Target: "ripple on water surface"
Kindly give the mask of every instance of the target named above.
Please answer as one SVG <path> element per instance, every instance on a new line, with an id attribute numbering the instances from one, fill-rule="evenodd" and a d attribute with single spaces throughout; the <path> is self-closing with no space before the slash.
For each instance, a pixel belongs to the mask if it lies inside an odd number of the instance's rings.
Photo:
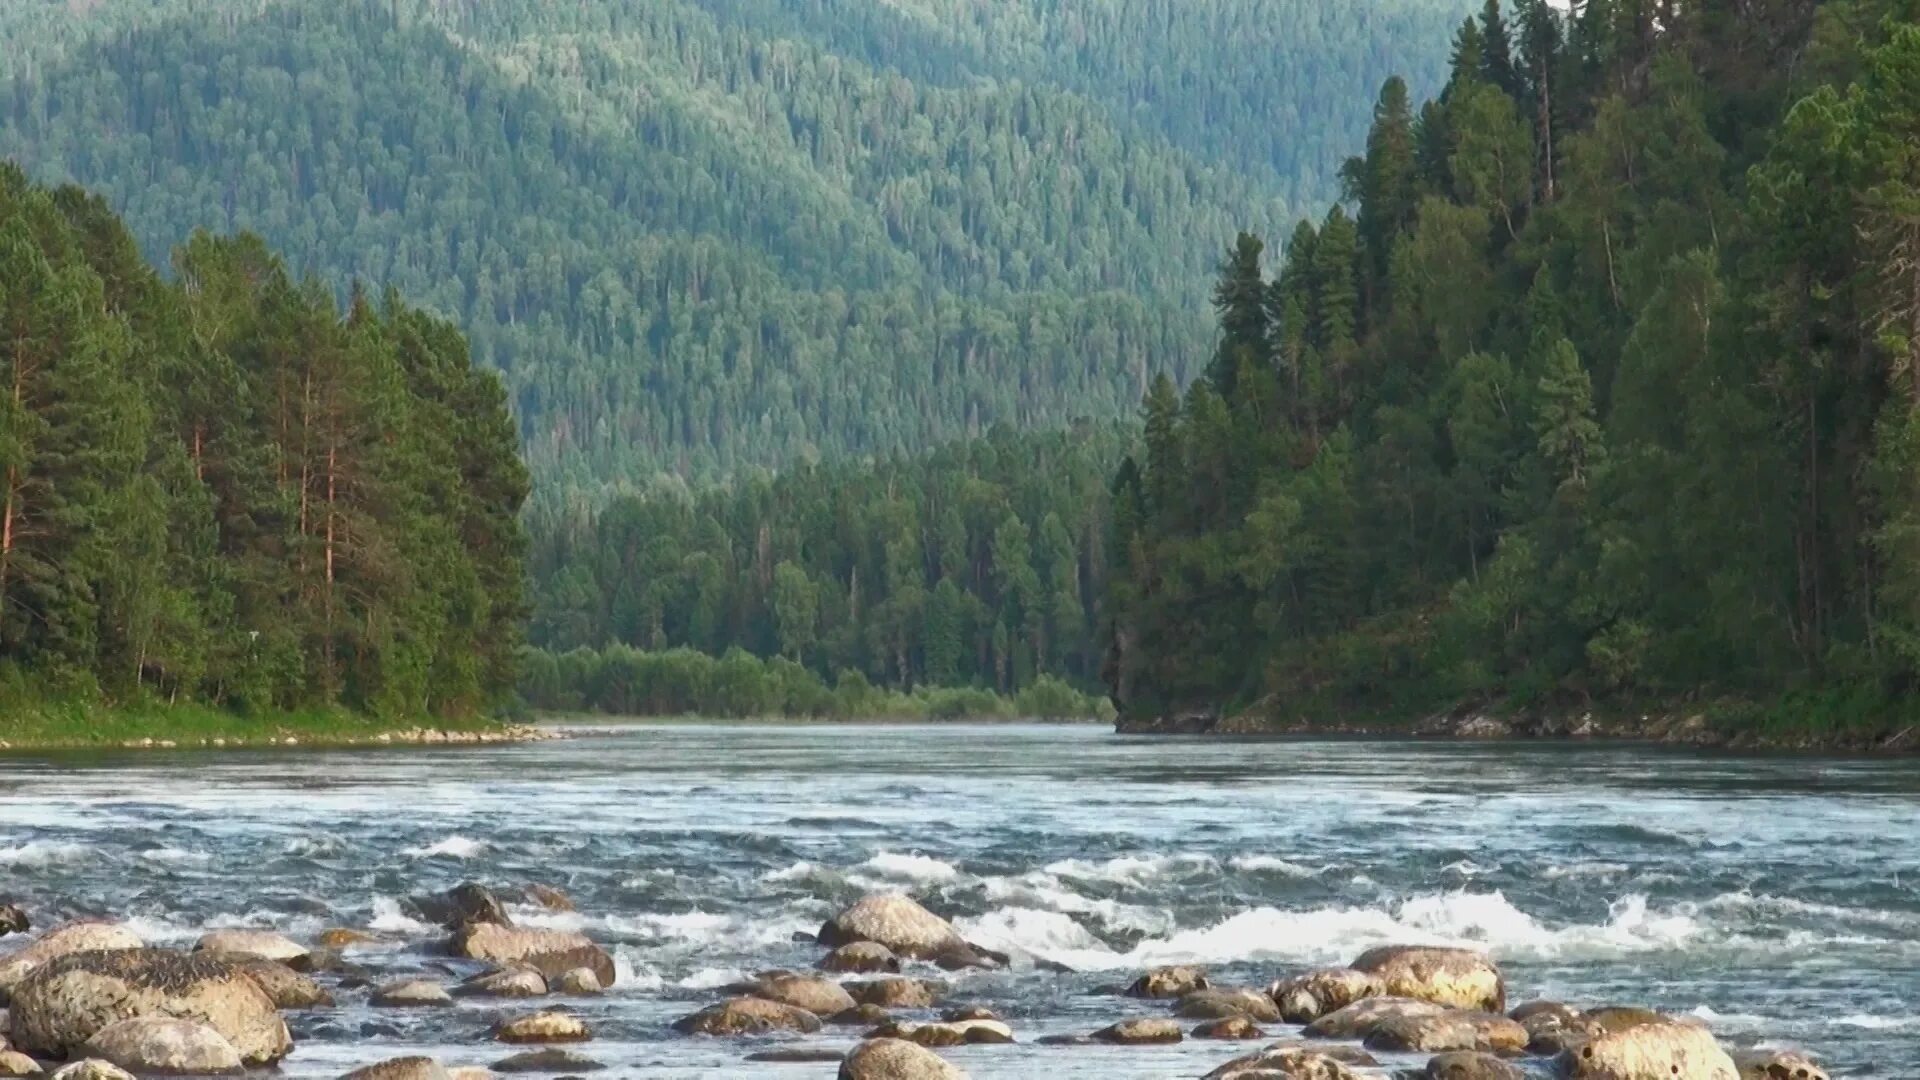
<path id="1" fill-rule="evenodd" d="M 1732 1044 L 1806 1044 L 1852 1078 L 1920 1077 L 1920 846 L 1920 776 L 1908 763 L 1719 758 L 1629 748 L 1123 739 L 1090 727 L 605 726 L 578 740 L 513 747 L 4 760 L 0 765 L 0 868 L 8 893 L 40 918 L 113 914 L 156 943 L 186 944 L 213 927 L 271 927 L 302 938 L 334 925 L 370 928 L 396 940 L 352 952 L 374 972 L 432 971 L 423 949 L 437 935 L 402 900 L 465 880 L 559 885 L 580 911 L 513 908 L 525 924 L 583 931 L 610 947 L 621 979 L 611 995 L 575 1004 L 598 1032 L 588 1051 L 628 1076 L 703 1076 L 738 1071 L 745 1047 L 671 1037 L 667 1025 L 749 971 L 814 963 L 820 950 L 792 940 L 865 891 L 912 891 L 982 944 L 1073 967 L 1074 975 L 1020 971 L 957 975 L 953 999 L 983 1002 L 1010 1018 L 1023 1045 L 948 1051 L 976 1077 L 1197 1076 L 1235 1053 L 1227 1044 L 1057 1050 L 1030 1045 L 1037 1035 L 1084 1031 L 1154 1007 L 1108 994 L 1125 973 L 1152 963 L 1213 964 L 1224 981 L 1262 984 L 1298 966 L 1341 962 L 1387 942 L 1466 943 L 1494 952 L 1518 995 L 1647 1004 L 1700 1017 Z M 375 1014 L 348 994 L 341 1009 L 294 1017 L 300 1043 L 286 1076 L 330 1077 L 366 1061 L 413 1051 L 476 1064 L 501 1055 L 481 1041 L 489 1005 L 420 1014 Z M 794 1066 L 780 1075 L 831 1075 L 831 1066 Z M 811 1043 L 844 1046 L 852 1033 L 831 1030 Z"/>

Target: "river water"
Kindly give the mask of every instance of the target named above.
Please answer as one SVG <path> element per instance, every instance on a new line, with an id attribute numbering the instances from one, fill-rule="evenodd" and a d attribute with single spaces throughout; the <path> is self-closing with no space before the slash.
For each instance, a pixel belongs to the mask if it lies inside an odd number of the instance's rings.
<path id="1" fill-rule="evenodd" d="M 1023 1044 L 942 1051 L 977 1077 L 1195 1077 L 1239 1052 L 1232 1043 L 1097 1049 L 1032 1046 L 1039 1035 L 1087 1030 L 1162 1007 L 1110 994 L 1144 965 L 1187 960 L 1216 966 L 1216 982 L 1263 984 L 1300 966 L 1343 963 L 1367 947 L 1391 942 L 1462 942 L 1490 949 L 1507 971 L 1513 997 L 1642 1004 L 1704 1017 L 1729 1045 L 1786 1044 L 1814 1049 L 1843 1077 L 1920 1077 L 1920 764 L 1710 756 L 1650 748 L 1304 740 L 1267 742 L 1118 737 L 1101 728 L 1044 726 L 803 726 L 671 724 L 583 729 L 575 739 L 522 746 L 335 752 L 177 753 L 0 760 L 0 897 L 20 901 L 44 923 L 78 914 L 123 917 L 152 942 L 188 944 L 207 927 L 265 926 L 305 939 L 330 926 L 373 927 L 400 944 L 353 955 L 379 974 L 429 970 L 436 932 L 407 916 L 401 898 L 465 881 L 556 884 L 578 902 L 578 916 L 515 909 L 523 923 L 581 928 L 614 950 L 623 978 L 608 996 L 571 1003 L 597 1030 L 584 1052 L 614 1067 L 599 1076 L 832 1076 L 833 1065 L 742 1066 L 751 1044 L 673 1037 L 666 1027 L 746 971 L 814 963 L 820 950 L 791 940 L 867 890 L 908 889 L 980 943 L 1063 962 L 1073 975 L 1030 970 L 959 976 L 948 1001 L 985 1003 L 1010 1020 Z M 350 991 L 337 1009 L 291 1017 L 299 1046 L 283 1074 L 318 1078 L 399 1053 L 428 1052 L 451 1064 L 483 1064 L 504 1054 L 484 1037 L 501 1004 L 467 1001 L 451 1011 L 376 1012 Z M 830 1028 L 806 1045 L 850 1046 L 855 1032 Z"/>

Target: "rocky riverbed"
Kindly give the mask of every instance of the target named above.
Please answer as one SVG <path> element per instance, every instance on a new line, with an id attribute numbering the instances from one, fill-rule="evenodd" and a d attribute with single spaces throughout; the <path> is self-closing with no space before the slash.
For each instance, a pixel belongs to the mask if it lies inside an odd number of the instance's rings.
<path id="1" fill-rule="evenodd" d="M 0 997 L 8 1004 L 0 1076 L 103 1080 L 126 1076 L 217 1076 L 273 1067 L 296 1049 L 286 1012 L 307 1029 L 323 1027 L 344 998 L 394 1012 L 447 1009 L 466 998 L 486 1024 L 473 1043 L 445 1055 L 387 1057 L 346 1072 L 342 1080 L 476 1080 L 504 1074 L 576 1075 L 608 1068 L 592 1056 L 593 1027 L 579 1007 L 619 981 L 613 955 L 582 933 L 517 926 L 499 891 L 472 882 L 409 901 L 411 914 L 438 922 L 446 937 L 419 951 L 369 929 L 330 927 L 309 943 L 264 930 L 213 930 L 186 949 L 150 948 L 131 927 L 111 921 L 69 921 L 0 956 Z M 1506 977 L 1491 956 L 1470 949 L 1409 945 L 1371 948 L 1346 966 L 1290 973 L 1265 987 L 1219 985 L 1201 965 L 1160 966 L 1113 990 L 1116 1020 L 1082 1034 L 1054 1034 L 1038 1040 L 1064 1056 L 1084 1047 L 1162 1046 L 1192 1039 L 1221 1043 L 1224 1062 L 1205 1075 L 1212 1080 L 1352 1080 L 1390 1075 L 1405 1080 L 1516 1080 L 1539 1073 L 1581 1080 L 1827 1080 L 1823 1067 L 1806 1054 L 1777 1048 L 1728 1053 L 1701 1020 L 1630 1005 L 1511 1000 Z M 955 1080 L 968 1074 L 938 1053 L 941 1048 L 1018 1044 L 1024 1034 L 989 1007 L 966 1003 L 942 975 L 954 971 L 1009 970 L 1030 981 L 1059 976 L 1064 967 L 979 946 L 906 894 L 870 894 L 828 919 L 810 941 L 822 952 L 815 970 L 764 970 L 721 988 L 716 1000 L 673 1022 L 680 1036 L 737 1042 L 741 1073 L 812 1065 L 846 1080 Z M 537 883 L 517 890 L 516 899 L 555 911 L 575 910 L 564 892 Z M 1392 1070 L 1377 1055 L 1430 1055 L 1422 1066 Z M 7 926 L 26 931 L 32 917 L 9 905 Z M 1122 1000 L 1159 1006 L 1144 1014 Z"/>

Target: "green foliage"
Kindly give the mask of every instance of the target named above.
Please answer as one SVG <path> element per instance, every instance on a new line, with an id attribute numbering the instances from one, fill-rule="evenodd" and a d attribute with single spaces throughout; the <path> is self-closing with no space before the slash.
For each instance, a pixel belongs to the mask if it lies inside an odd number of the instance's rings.
<path id="1" fill-rule="evenodd" d="M 258 239 L 195 236 L 175 254 L 176 282 L 163 283 L 101 200 L 75 189 L 34 188 L 13 166 L 0 166 L 0 665 L 8 693 L 72 702 L 84 709 L 190 703 L 239 711 L 347 709 L 380 717 L 470 717 L 485 713 L 511 690 L 523 612 L 521 508 L 529 486 L 498 379 L 473 367 L 457 331 L 389 295 L 377 309 L 358 293 L 343 313 L 326 291 L 296 284 Z"/>
<path id="2" fill-rule="evenodd" d="M 1511 23 L 1495 2 L 1458 30 L 1449 85 L 1415 115 L 1392 83 L 1381 93 L 1366 151 L 1344 169 L 1358 227 L 1336 206 L 1320 228 L 1295 231 L 1257 320 L 1235 298 L 1257 291 L 1239 241 L 1220 276 L 1221 355 L 1257 340 L 1275 343 L 1264 364 L 1195 384 L 1180 403 L 1162 386 L 1146 395 L 1146 496 L 1116 518 L 1114 545 L 1128 553 L 1109 585 L 1114 650 L 1106 673 L 1124 709 L 1148 711 L 1261 700 L 1301 714 L 1327 707 L 1409 710 L 1502 699 L 1523 703 L 1669 700 L 1682 695 L 1796 703 L 1818 722 L 1853 728 L 1904 722 L 1920 683 L 1920 281 L 1920 33 L 1902 4 L 1866 1 L 1820 10 L 1771 5 L 1736 17 L 1711 5 L 1663 14 L 1592 4 L 1574 18 L 1525 2 Z M 1138 469 L 1121 472 L 1116 491 L 1141 486 Z M 1743 722 L 1779 724 L 1765 709 Z"/>
<path id="3" fill-rule="evenodd" d="M 477 360 L 502 372 L 542 497 L 560 501 L 575 489 L 645 490 L 660 473 L 708 483 L 753 466 L 920 450 L 1002 424 L 1039 429 L 1125 415 L 1156 371 L 1184 383 L 1199 372 L 1187 345 L 1204 334 L 1199 291 L 1218 242 L 1242 226 L 1275 230 L 1334 188 L 1331 149 L 1363 128 L 1366 108 L 1333 88 L 1370 86 L 1454 11 L 1455 0 L 1403 0 L 1365 12 L 1285 0 L 1096 0 L 896 5 L 888 0 L 497 0 L 264 0 L 213 6 L 189 0 L 12 0 L 0 13 L 0 151 L 46 181 L 78 181 L 102 191 L 152 256 L 195 227 L 254 231 L 343 296 L 353 279 L 394 286 L 463 327 Z M 1437 55 L 1414 65 L 1416 86 L 1437 80 Z"/>
<path id="4" fill-rule="evenodd" d="M 1012 700 L 986 689 L 921 687 L 912 692 L 878 689 L 856 672 L 844 672 L 831 686 L 818 675 L 781 657 L 763 661 L 736 649 L 719 658 L 687 648 L 647 652 L 616 644 L 602 650 L 578 649 L 560 653 L 529 649 L 523 664 L 521 690 L 528 705 L 550 711 L 665 717 L 974 720 L 1111 718 L 1111 706 L 1103 700 L 1077 691 L 1056 679 L 1044 678 Z"/>

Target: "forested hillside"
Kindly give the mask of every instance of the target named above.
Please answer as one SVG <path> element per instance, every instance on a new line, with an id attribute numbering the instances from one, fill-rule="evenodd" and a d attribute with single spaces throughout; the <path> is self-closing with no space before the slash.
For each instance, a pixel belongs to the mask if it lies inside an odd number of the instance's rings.
<path id="1" fill-rule="evenodd" d="M 43 179 L 75 179 L 102 190 L 152 256 L 194 227 L 255 230 L 342 295 L 353 278 L 390 285 L 462 325 L 480 362 L 503 370 L 536 474 L 563 487 L 640 486 L 656 470 L 709 480 L 746 465 L 917 449 L 1004 423 L 1031 428 L 1126 414 L 1158 370 L 1184 383 L 1204 329 L 1201 287 L 1220 246 L 1238 227 L 1280 228 L 1303 197 L 1332 193 L 1324 148 L 1362 125 L 1366 109 L 1348 90 L 1378 83 L 1402 39 L 1431 41 L 1454 9 L 1436 0 L 1397 0 L 1384 11 L 1260 0 L 1205 5 L 1109 0 L 1079 5 L 688 0 L 450 3 L 433 0 L 23 1 L 0 13 L 0 151 Z M 1415 71 L 1440 58 L 1430 44 Z"/>
<path id="2" fill-rule="evenodd" d="M 343 312 L 325 288 L 298 285 L 258 239 L 195 235 L 174 253 L 171 282 L 161 280 L 104 201 L 75 189 L 34 188 L 14 166 L 0 164 L 0 710 L 12 726 L 37 702 L 196 703 L 249 712 L 343 706 L 375 716 L 466 718 L 490 709 L 511 692 L 524 617 L 521 508 L 529 487 L 499 380 L 473 367 L 458 331 L 389 294 L 377 303 L 356 292 Z"/>
<path id="3" fill-rule="evenodd" d="M 1215 287 L 1221 334 L 1210 371 L 1184 395 L 1160 379 L 1145 400 L 1145 456 L 1119 470 L 1114 509 L 1123 564 L 1110 597 L 1115 626 L 1110 674 L 1123 707 L 1140 715 L 1187 707 L 1247 707 L 1279 717 L 1482 702 L 1664 701 L 1716 693 L 1760 702 L 1798 694 L 1802 708 L 1882 722 L 1909 710 L 1920 662 L 1920 29 L 1906 0 L 1659 5 L 1636 0 L 1589 0 L 1570 21 L 1544 3 L 1522 3 L 1510 22 L 1493 6 L 1454 37 L 1451 80 L 1423 106 L 1396 80 L 1380 94 L 1364 152 L 1346 168 L 1350 201 L 1294 232 L 1268 274 L 1258 238 L 1242 237 Z"/>
<path id="4" fill-rule="evenodd" d="M 1091 686 L 1099 677 L 1098 602 L 1106 587 L 1106 483 L 1129 443 L 1115 426 L 1040 435 L 997 430 L 985 438 L 869 465 L 800 466 L 775 476 L 754 474 L 696 496 L 664 491 L 617 499 L 603 509 L 557 521 L 540 520 L 531 564 L 537 599 L 530 639 L 555 652 L 617 644 L 650 651 L 689 647 L 716 656 L 734 648 L 795 662 L 830 680 L 847 671 L 890 687 L 973 685 L 1010 694 L 1032 686 L 1043 672 Z"/>

